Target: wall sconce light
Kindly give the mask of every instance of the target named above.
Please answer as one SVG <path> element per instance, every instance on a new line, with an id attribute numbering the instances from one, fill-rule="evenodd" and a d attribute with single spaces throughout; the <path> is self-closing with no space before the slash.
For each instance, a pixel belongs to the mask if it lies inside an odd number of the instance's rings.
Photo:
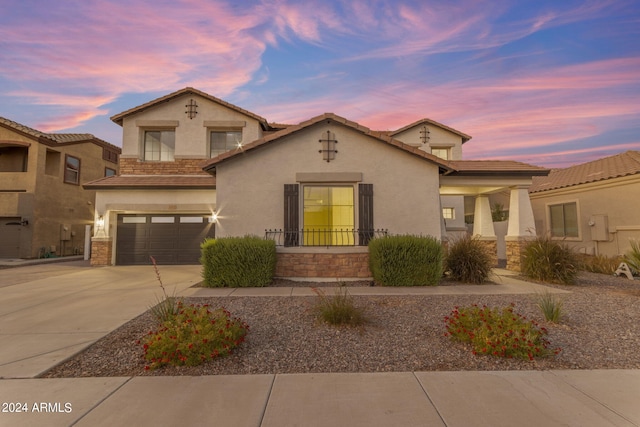
<path id="1" fill-rule="evenodd" d="M 218 215 L 215 211 L 211 213 L 213 214 L 209 217 L 209 222 L 212 223 L 217 223 L 218 219 Z"/>
<path id="2" fill-rule="evenodd" d="M 29 224 L 29 220 L 27 218 L 23 218 L 21 221 L 21 225 L 24 226 L 28 226 Z"/>
<path id="3" fill-rule="evenodd" d="M 103 229 L 104 227 L 105 221 L 103 216 L 101 215 L 100 215 L 96 222 L 96 224 L 99 229 Z"/>

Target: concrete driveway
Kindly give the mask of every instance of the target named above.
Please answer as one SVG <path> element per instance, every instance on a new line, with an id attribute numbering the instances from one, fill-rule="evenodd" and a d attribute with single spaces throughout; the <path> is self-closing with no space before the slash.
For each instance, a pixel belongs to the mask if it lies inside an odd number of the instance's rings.
<path id="1" fill-rule="evenodd" d="M 33 378 L 52 366 L 84 349 L 103 336 L 145 311 L 161 297 L 162 293 L 152 266 L 92 267 L 86 261 L 54 264 L 44 264 L 5 269 L 0 269 L 0 339 L 3 344 L 0 348 L 0 378 Z M 163 282 L 168 293 L 180 292 L 201 280 L 201 266 L 159 266 Z"/>

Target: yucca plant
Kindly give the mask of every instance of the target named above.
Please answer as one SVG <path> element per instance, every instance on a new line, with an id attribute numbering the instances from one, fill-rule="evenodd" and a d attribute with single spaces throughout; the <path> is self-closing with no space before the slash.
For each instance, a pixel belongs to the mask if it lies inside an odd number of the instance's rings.
<path id="1" fill-rule="evenodd" d="M 538 307 L 541 311 L 547 321 L 555 323 L 559 322 L 562 316 L 562 309 L 563 305 L 562 300 L 555 295 L 548 291 L 537 295 L 537 299 L 536 303 Z"/>
<path id="2" fill-rule="evenodd" d="M 528 243 L 523 251 L 521 268 L 524 275 L 538 281 L 565 284 L 573 284 L 577 278 L 579 262 L 575 253 L 565 244 L 552 240 L 548 237 L 540 237 Z"/>
<path id="3" fill-rule="evenodd" d="M 626 253 L 624 258 L 624 262 L 626 262 L 629 267 L 636 273 L 640 273 L 640 241 L 634 240 L 630 241 L 631 246 L 631 250 Z"/>

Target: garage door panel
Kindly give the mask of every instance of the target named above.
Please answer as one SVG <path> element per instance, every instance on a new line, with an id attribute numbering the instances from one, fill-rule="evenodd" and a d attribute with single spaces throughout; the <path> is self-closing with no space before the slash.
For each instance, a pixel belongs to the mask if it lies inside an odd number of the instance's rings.
<path id="1" fill-rule="evenodd" d="M 150 256 L 155 257 L 157 264 L 198 264 L 200 256 L 200 244 L 208 237 L 214 237 L 214 224 L 209 223 L 206 215 L 182 215 L 140 214 L 138 215 L 119 215 L 118 220 L 118 234 L 116 246 L 116 263 L 120 265 L 133 264 L 150 264 Z"/>

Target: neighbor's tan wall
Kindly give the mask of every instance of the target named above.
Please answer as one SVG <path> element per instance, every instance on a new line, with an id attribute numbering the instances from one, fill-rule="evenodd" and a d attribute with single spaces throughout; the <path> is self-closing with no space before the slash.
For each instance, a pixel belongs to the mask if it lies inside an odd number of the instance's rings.
<path id="1" fill-rule="evenodd" d="M 530 195 L 536 224 L 542 226 L 537 229 L 539 235 L 550 233 L 548 213 L 548 205 L 577 201 L 578 207 L 580 237 L 576 239 L 567 239 L 563 241 L 581 252 L 592 254 L 598 253 L 602 255 L 613 256 L 621 255 L 630 249 L 630 239 L 640 240 L 640 197 L 634 196 L 640 194 L 640 175 L 609 180 L 603 183 L 587 184 L 573 187 L 559 191 L 553 191 L 542 193 L 535 193 Z M 592 237 L 592 229 L 589 223 L 591 215 L 604 214 L 608 216 L 609 242 L 593 242 Z"/>
<path id="2" fill-rule="evenodd" d="M 284 184 L 296 184 L 296 172 L 317 173 L 362 172 L 363 182 L 373 184 L 374 198 L 374 228 L 388 228 L 390 233 L 399 234 L 411 233 L 430 235 L 441 238 L 438 168 L 433 164 L 366 136 L 349 128 L 333 123 L 322 122 L 259 149 L 221 164 L 217 168 L 217 202 L 219 217 L 216 236 L 239 236 L 247 234 L 264 235 L 265 229 L 280 229 L 284 227 Z M 333 132 L 338 141 L 336 158 L 330 162 L 325 162 L 319 152 L 320 146 L 319 139 L 326 135 L 327 130 Z M 355 215 L 357 221 L 357 205 Z"/>
<path id="3" fill-rule="evenodd" d="M 0 190 L 6 191 L 9 190 L 13 191 L 18 190 L 34 193 L 35 188 L 38 154 L 41 145 L 34 138 L 30 138 L 6 128 L 0 126 L 0 140 L 25 142 L 30 144 L 26 172 L 0 172 Z M 0 204 L 0 215 L 2 215 L 3 205 Z"/>
<path id="4" fill-rule="evenodd" d="M 184 95 L 165 103 L 125 118 L 123 122 L 123 146 L 122 157 L 138 159 L 142 157 L 144 133 L 145 129 L 153 129 L 153 127 L 144 126 L 145 122 L 158 121 L 179 122 L 175 130 L 175 158 L 205 159 L 209 157 L 209 129 L 205 126 L 205 122 L 245 122 L 243 129 L 243 143 L 245 144 L 261 137 L 262 133 L 259 122 L 253 118 L 197 95 Z M 195 100 L 198 106 L 196 116 L 190 120 L 185 113 L 187 105 L 191 99 Z M 172 129 L 171 126 L 160 126 L 155 129 Z M 151 162 L 157 164 L 161 162 Z"/>

